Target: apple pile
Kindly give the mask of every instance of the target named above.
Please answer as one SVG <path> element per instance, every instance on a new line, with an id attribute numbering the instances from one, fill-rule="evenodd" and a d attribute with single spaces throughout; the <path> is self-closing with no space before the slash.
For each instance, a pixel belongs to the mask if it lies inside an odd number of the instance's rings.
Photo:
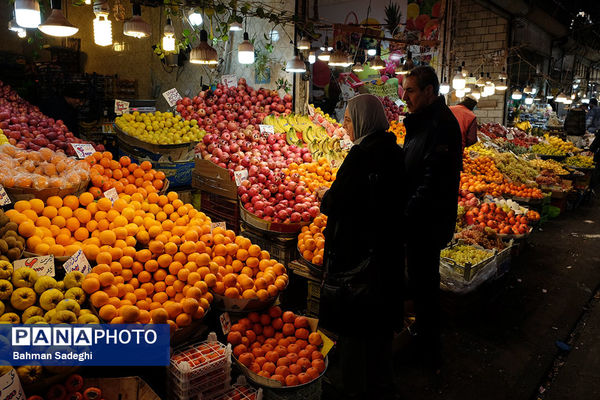
<path id="1" fill-rule="evenodd" d="M 198 127 L 209 133 L 217 134 L 226 130 L 232 132 L 245 128 L 249 125 L 259 125 L 268 114 L 290 114 L 292 109 L 292 97 L 287 93 L 282 99 L 276 91 L 268 90 L 263 88 L 256 90 L 247 85 L 245 78 L 239 78 L 237 87 L 229 87 L 219 83 L 214 91 L 210 90 L 202 91 L 196 96 L 192 98 L 187 97 L 180 99 L 177 103 L 176 109 L 185 120 L 198 120 Z"/>
<path id="2" fill-rule="evenodd" d="M 0 81 L 0 127 L 8 139 L 9 143 L 23 149 L 37 150 L 46 147 L 56 151 L 62 151 L 69 155 L 76 155 L 70 143 L 90 143 L 75 137 L 64 124 L 62 120 L 55 120 L 44 115 L 37 106 L 34 106 L 23 99 L 8 85 Z M 97 151 L 104 151 L 104 146 L 93 144 Z"/>
<path id="3" fill-rule="evenodd" d="M 319 333 L 310 331 L 309 320 L 305 317 L 296 315 L 290 311 L 283 312 L 280 307 L 276 306 L 270 308 L 266 313 L 260 314 L 256 312 L 249 313 L 247 317 L 241 319 L 231 327 L 226 340 L 233 346 L 233 353 L 239 362 L 260 376 L 277 381 L 284 386 L 294 386 L 307 383 L 318 378 L 325 369 L 325 363 L 323 355 L 319 349 L 322 345 L 322 339 Z"/>
<path id="4" fill-rule="evenodd" d="M 398 105 L 388 97 L 386 96 L 380 99 L 384 106 L 386 116 L 389 122 L 394 121 L 398 121 L 400 115 L 404 115 L 404 114 Z"/>

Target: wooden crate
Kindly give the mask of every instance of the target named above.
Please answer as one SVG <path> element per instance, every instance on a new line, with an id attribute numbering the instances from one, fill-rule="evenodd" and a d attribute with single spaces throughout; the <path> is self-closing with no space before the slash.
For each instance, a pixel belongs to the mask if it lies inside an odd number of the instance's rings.
<path id="1" fill-rule="evenodd" d="M 192 187 L 233 200 L 237 201 L 237 186 L 234 180 L 231 178 L 228 170 L 220 167 L 210 161 L 196 158 L 195 164 L 195 168 L 192 175 Z"/>
<path id="2" fill-rule="evenodd" d="M 200 210 L 206 214 L 210 218 L 212 222 L 225 222 L 228 230 L 230 229 L 236 232 L 236 234 L 240 232 L 240 214 L 237 200 L 233 200 L 223 196 L 202 190 L 200 192 Z"/>
<path id="3" fill-rule="evenodd" d="M 286 266 L 292 261 L 297 258 L 297 240 L 289 240 L 286 242 L 276 241 L 256 231 L 242 229 L 241 235 L 251 240 L 253 244 L 257 244 L 262 249 L 268 251 L 272 258 L 280 262 Z"/>

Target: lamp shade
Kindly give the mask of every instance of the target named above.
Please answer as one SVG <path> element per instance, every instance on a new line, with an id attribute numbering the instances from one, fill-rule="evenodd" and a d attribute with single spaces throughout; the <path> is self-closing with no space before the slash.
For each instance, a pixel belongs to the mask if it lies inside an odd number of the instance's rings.
<path id="1" fill-rule="evenodd" d="M 317 56 L 318 59 L 324 62 L 329 62 L 331 55 L 331 54 L 329 51 L 325 50 Z"/>
<path id="2" fill-rule="evenodd" d="M 348 65 L 348 55 L 342 50 L 341 49 L 341 44 L 339 43 L 338 42 L 336 51 L 332 54 L 330 58 L 329 63 L 330 66 L 339 67 L 344 67 Z"/>
<path id="3" fill-rule="evenodd" d="M 524 103 L 525 101 L 525 104 L 529 105 L 533 104 L 533 98 L 531 97 L 526 97 Z"/>
<path id="4" fill-rule="evenodd" d="M 38 26 L 38 29 L 45 34 L 50 36 L 61 37 L 68 37 L 73 35 L 78 32 L 79 29 L 70 23 L 66 18 L 60 9 L 55 9 L 53 8 L 50 15 L 43 23 Z"/>
<path id="5" fill-rule="evenodd" d="M 311 47 L 311 42 L 306 37 L 302 37 L 300 41 L 298 42 L 296 47 L 297 47 L 298 50 L 309 50 Z"/>
<path id="6" fill-rule="evenodd" d="M 511 97 L 514 100 L 521 100 L 523 96 L 522 92 L 521 91 L 517 89 L 518 90 L 513 91 Z"/>
<path id="7" fill-rule="evenodd" d="M 370 62 L 370 65 L 371 69 L 378 70 L 384 69 L 386 67 L 385 63 L 381 58 L 379 55 L 376 55 L 374 59 Z"/>
<path id="8" fill-rule="evenodd" d="M 238 46 L 238 62 L 241 64 L 250 64 L 254 63 L 255 59 L 254 46 L 249 40 L 248 32 L 244 32 L 244 40 Z"/>
<path id="9" fill-rule="evenodd" d="M 16 21 L 18 25 L 24 28 L 36 28 L 41 22 L 41 17 L 39 4 L 37 0 L 15 0 L 15 15 Z"/>
<path id="10" fill-rule="evenodd" d="M 356 72 L 360 72 L 364 71 L 364 67 L 363 67 L 362 63 L 358 62 L 354 64 L 352 68 L 352 71 Z"/>
<path id="11" fill-rule="evenodd" d="M 190 63 L 196 64 L 207 65 L 214 65 L 218 64 L 218 58 L 216 50 L 208 44 L 208 36 L 207 31 L 203 29 L 200 34 L 200 38 L 201 40 L 199 45 L 191 51 L 190 56 Z"/>
<path id="12" fill-rule="evenodd" d="M 231 23 L 229 27 L 229 31 L 242 31 L 243 29 L 242 25 L 238 22 L 237 21 L 232 23 Z"/>
<path id="13" fill-rule="evenodd" d="M 524 88 L 523 93 L 526 94 L 532 94 L 533 92 L 532 86 L 528 85 Z"/>
<path id="14" fill-rule="evenodd" d="M 306 72 L 306 70 L 305 63 L 301 60 L 300 59 L 298 55 L 296 55 L 286 63 L 286 72 L 297 73 L 302 73 Z"/>
<path id="15" fill-rule="evenodd" d="M 500 91 L 504 91 L 508 88 L 504 79 L 501 79 L 495 83 L 495 90 Z"/>
<path id="16" fill-rule="evenodd" d="M 480 78 L 477 79 L 475 83 L 477 85 L 475 86 L 481 87 L 485 86 L 485 80 L 483 74 L 484 73 L 481 73 Z"/>
<path id="17" fill-rule="evenodd" d="M 145 38 L 151 36 L 151 26 L 141 18 L 141 6 L 138 4 L 133 4 L 133 14 L 132 18 L 124 23 L 123 28 L 123 34 L 127 36 L 138 38 Z"/>

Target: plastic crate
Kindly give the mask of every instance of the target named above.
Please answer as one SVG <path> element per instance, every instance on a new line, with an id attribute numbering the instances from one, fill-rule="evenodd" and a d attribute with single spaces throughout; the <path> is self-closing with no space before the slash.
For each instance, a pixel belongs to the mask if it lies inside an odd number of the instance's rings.
<path id="1" fill-rule="evenodd" d="M 187 346 L 181 349 L 177 349 L 171 357 L 169 372 L 181 382 L 186 381 L 190 382 L 211 372 L 212 371 L 222 369 L 231 364 L 231 345 L 226 346 L 218 341 L 215 333 L 211 332 L 206 341 L 201 342 Z"/>
<path id="2" fill-rule="evenodd" d="M 207 388 L 200 392 L 188 394 L 180 393 L 175 392 L 174 390 L 170 390 L 167 397 L 173 400 L 211 400 L 218 396 L 224 392 L 230 389 L 231 385 L 231 376 L 224 381 L 221 381 L 218 385 L 211 388 Z"/>
<path id="3" fill-rule="evenodd" d="M 257 389 L 253 387 L 248 385 L 244 376 L 240 376 L 232 387 L 232 388 L 214 398 L 213 400 L 263 400 L 263 392 L 261 388 Z M 206 400 L 203 397 L 202 400 Z"/>
<path id="4" fill-rule="evenodd" d="M 251 240 L 253 244 L 260 246 L 264 250 L 268 251 L 271 257 L 287 266 L 293 260 L 297 259 L 297 240 L 290 240 L 283 244 L 282 242 L 270 240 L 264 236 L 249 230 L 242 230 L 241 235 Z"/>
<path id="5" fill-rule="evenodd" d="M 227 366 L 212 371 L 208 373 L 190 381 L 184 380 L 180 380 L 172 374 L 170 379 L 172 386 L 175 388 L 177 392 L 184 393 L 198 392 L 199 389 L 210 388 L 229 377 L 231 373 L 231 366 L 229 363 Z"/>
<path id="6" fill-rule="evenodd" d="M 227 389 L 231 380 L 230 371 L 229 369 L 225 370 L 221 370 L 219 374 L 211 376 L 211 379 L 203 381 L 195 385 L 191 386 L 185 385 L 188 389 L 182 389 L 177 380 L 173 378 L 169 381 L 170 395 L 177 399 L 184 398 L 193 398 L 201 394 L 205 398 L 210 397 L 208 393 L 219 393 L 223 390 Z"/>

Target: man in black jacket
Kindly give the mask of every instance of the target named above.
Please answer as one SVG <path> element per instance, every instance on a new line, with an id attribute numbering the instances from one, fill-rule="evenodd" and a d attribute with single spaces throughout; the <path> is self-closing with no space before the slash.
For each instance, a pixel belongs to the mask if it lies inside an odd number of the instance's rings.
<path id="1" fill-rule="evenodd" d="M 439 81 L 433 68 L 426 66 L 414 68 L 404 79 L 403 85 L 405 93 L 403 98 L 407 105 L 410 113 L 404 120 L 407 133 L 404 146 L 408 196 L 405 212 L 407 232 L 407 266 L 410 288 L 413 293 L 416 315 L 416 337 L 419 350 L 423 350 L 422 359 L 431 366 L 437 367 L 441 361 L 439 285 L 440 281 L 439 267 L 440 251 L 452 238 L 454 232 L 457 213 L 457 204 L 462 158 L 461 132 L 458 122 L 446 104 L 443 97 L 438 95 Z"/>

